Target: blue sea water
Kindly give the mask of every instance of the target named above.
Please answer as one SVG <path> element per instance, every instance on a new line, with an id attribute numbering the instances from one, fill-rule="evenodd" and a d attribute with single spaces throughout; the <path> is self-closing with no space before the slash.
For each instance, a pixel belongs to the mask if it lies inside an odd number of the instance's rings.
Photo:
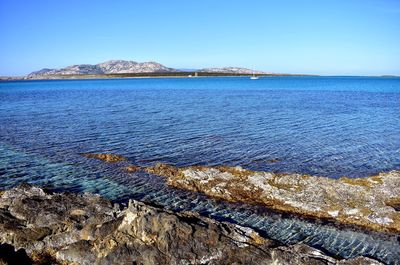
<path id="1" fill-rule="evenodd" d="M 162 178 L 143 173 L 127 174 L 117 166 L 85 158 L 78 154 L 88 152 L 113 153 L 126 156 L 131 164 L 146 165 L 162 162 L 179 166 L 199 164 L 204 165 L 238 165 L 255 170 L 304 173 L 335 178 L 342 176 L 361 177 L 400 168 L 400 78 L 348 77 L 264 77 L 257 80 L 241 77 L 220 78 L 155 78 L 98 80 L 21 81 L 0 83 L 0 187 L 5 188 L 24 182 L 41 185 L 51 185 L 61 190 L 95 192 L 114 200 L 134 198 L 160 204 L 175 210 L 191 209 L 216 218 L 227 219 L 256 228 L 277 240 L 286 243 L 310 240 L 309 244 L 343 257 L 365 254 L 393 264 L 400 255 L 399 244 L 395 239 L 387 241 L 361 234 L 354 235 L 354 231 L 338 231 L 332 228 L 293 219 L 253 213 L 248 207 L 223 204 L 199 195 L 167 187 Z M 342 243 L 339 236 L 352 239 L 348 245 L 342 244 L 337 250 L 331 241 Z M 366 247 L 357 252 L 351 251 L 351 244 L 358 245 L 363 241 Z"/>

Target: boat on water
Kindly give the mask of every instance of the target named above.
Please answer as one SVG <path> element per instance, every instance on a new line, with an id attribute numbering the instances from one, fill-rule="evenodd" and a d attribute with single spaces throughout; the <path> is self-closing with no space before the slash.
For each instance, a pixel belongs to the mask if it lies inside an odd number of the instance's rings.
<path id="1" fill-rule="evenodd" d="M 260 78 L 254 74 L 254 71 L 253 74 L 250 78 L 252 80 L 256 80 Z"/>

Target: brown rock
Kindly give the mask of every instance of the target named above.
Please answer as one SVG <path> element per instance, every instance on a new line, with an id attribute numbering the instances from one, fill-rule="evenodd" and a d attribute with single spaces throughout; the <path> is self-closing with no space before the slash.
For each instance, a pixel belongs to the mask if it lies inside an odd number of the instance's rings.
<path id="1" fill-rule="evenodd" d="M 131 166 L 124 167 L 123 169 L 128 172 L 136 172 L 141 170 L 142 168 L 139 166 L 129 165 Z"/>
<path id="2" fill-rule="evenodd" d="M 80 195 L 61 193 L 49 194 L 38 188 L 24 185 L 4 192 L 0 197 L 0 250 L 6 249 L 9 255 L 24 260 L 25 264 L 32 262 L 38 264 L 205 264 L 339 264 L 380 264 L 363 256 L 354 261 L 340 261 L 328 256 L 320 251 L 302 244 L 287 246 L 280 245 L 276 242 L 263 237 L 253 229 L 206 218 L 190 212 L 174 213 L 163 209 L 152 207 L 137 201 L 130 201 L 127 208 L 115 207 L 108 201 L 98 196 L 88 194 Z M 7 262 L 0 251 L 0 260 Z M 362 263 L 370 260 L 376 263 Z"/>
<path id="3" fill-rule="evenodd" d="M 275 210 L 297 214 L 308 217 L 328 219 L 348 224 L 352 224 L 375 230 L 382 231 L 400 232 L 400 213 L 397 211 L 400 199 L 400 171 L 394 171 L 365 178 L 342 178 L 338 180 L 323 177 L 319 177 L 297 174 L 279 174 L 268 172 L 257 172 L 237 167 L 216 166 L 216 167 L 195 166 L 179 168 L 163 164 L 157 164 L 144 170 L 150 173 L 166 177 L 168 184 L 175 187 L 204 193 L 209 196 L 230 201 L 265 205 Z"/>
<path id="4" fill-rule="evenodd" d="M 103 154 L 89 153 L 88 153 L 81 154 L 81 155 L 88 158 L 92 158 L 96 159 L 101 160 L 108 163 L 114 163 L 119 162 L 126 161 L 126 158 L 122 156 L 113 154 Z"/>

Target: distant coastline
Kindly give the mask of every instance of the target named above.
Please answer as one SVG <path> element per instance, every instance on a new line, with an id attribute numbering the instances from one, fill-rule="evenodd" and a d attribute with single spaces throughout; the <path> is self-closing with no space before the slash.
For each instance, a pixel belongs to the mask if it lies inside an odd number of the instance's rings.
<path id="1" fill-rule="evenodd" d="M 94 64 L 77 64 L 58 69 L 46 68 L 33 72 L 25 76 L 0 76 L 0 81 L 35 80 L 55 80 L 78 79 L 108 79 L 131 78 L 185 78 L 208 77 L 243 77 L 256 75 L 260 77 L 294 77 L 321 76 L 323 75 L 311 74 L 273 73 L 241 67 L 216 67 L 196 69 L 174 68 L 168 67 L 154 61 L 146 62 L 141 62 L 121 60 L 111 60 L 102 63 Z M 392 75 L 382 75 L 370 77 L 391 77 L 395 78 L 400 76 Z"/>
<path id="2" fill-rule="evenodd" d="M 174 73 L 139 73 L 117 74 L 103 74 L 97 75 L 89 74 L 67 75 L 57 75 L 38 77 L 33 78 L 21 77 L 0 77 L 0 81 L 16 81 L 27 80 L 25 81 L 34 80 L 68 80 L 91 79 L 104 79 L 145 78 L 196 78 L 219 77 L 250 77 L 252 74 L 243 74 L 221 73 L 211 73 L 203 72 L 197 73 L 197 77 L 195 72 L 176 72 Z M 294 74 L 259 74 L 256 76 L 265 77 L 280 77 L 291 76 L 295 77 L 308 76 L 320 76 L 318 75 Z"/>
<path id="3" fill-rule="evenodd" d="M 68 75 L 60 75 L 48 76 L 37 78 L 28 78 L 24 76 L 15 77 L 9 76 L 0 77 L 0 82 L 15 81 L 54 80 L 69 80 L 102 79 L 123 79 L 156 78 L 204 78 L 227 77 L 250 77 L 252 74 L 243 74 L 221 73 L 206 73 L 204 72 L 198 73 L 198 76 L 194 76 L 196 72 L 178 72 L 174 73 L 140 73 L 118 74 L 110 74 L 94 75 L 90 74 Z M 363 76 L 353 76 L 331 75 L 302 74 L 257 74 L 257 76 L 262 77 L 362 77 L 385 78 L 400 78 L 400 76 L 395 75 Z"/>

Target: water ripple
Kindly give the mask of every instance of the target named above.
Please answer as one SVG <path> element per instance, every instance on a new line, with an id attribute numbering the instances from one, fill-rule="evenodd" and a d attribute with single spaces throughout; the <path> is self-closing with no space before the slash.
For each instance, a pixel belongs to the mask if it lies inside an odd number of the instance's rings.
<path id="1" fill-rule="evenodd" d="M 323 224 L 269 212 L 259 208 L 215 201 L 198 194 L 174 189 L 167 186 L 162 178 L 144 174 L 126 174 L 116 167 L 80 157 L 81 152 L 108 152 L 127 156 L 132 163 L 148 166 L 156 162 L 171 163 L 180 166 L 197 164 L 210 165 L 242 165 L 255 170 L 304 173 L 334 177 L 343 176 L 357 177 L 400 168 L 400 78 L 333 78 L 262 78 L 255 82 L 242 78 L 111 80 L 9 82 L 0 84 L 0 183 L 5 188 L 24 182 L 40 185 L 51 185 L 61 190 L 94 192 L 115 200 L 134 198 L 162 205 L 173 210 L 192 210 L 211 217 L 253 227 L 263 234 L 284 244 L 303 242 L 338 256 L 346 258 L 362 255 L 374 257 L 388 264 L 399 264 L 400 248 L 396 235 L 368 234 L 352 228 L 338 228 L 331 224 Z"/>

